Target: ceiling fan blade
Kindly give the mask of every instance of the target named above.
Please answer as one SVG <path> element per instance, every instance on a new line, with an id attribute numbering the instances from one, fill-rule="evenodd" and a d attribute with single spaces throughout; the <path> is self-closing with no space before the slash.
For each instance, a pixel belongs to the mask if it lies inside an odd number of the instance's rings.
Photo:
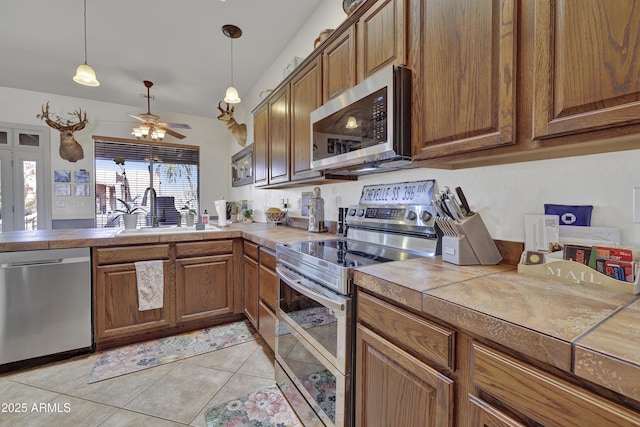
<path id="1" fill-rule="evenodd" d="M 186 136 L 172 130 L 168 128 L 162 127 L 161 127 L 166 133 L 179 139 L 184 139 Z"/>
<path id="2" fill-rule="evenodd" d="M 175 123 L 159 123 L 160 126 L 166 127 L 182 129 L 191 129 L 191 126 L 187 124 Z"/>
<path id="3" fill-rule="evenodd" d="M 147 121 L 142 118 L 136 115 L 130 114 L 128 113 L 129 116 L 139 121 L 144 123 L 145 122 Z"/>

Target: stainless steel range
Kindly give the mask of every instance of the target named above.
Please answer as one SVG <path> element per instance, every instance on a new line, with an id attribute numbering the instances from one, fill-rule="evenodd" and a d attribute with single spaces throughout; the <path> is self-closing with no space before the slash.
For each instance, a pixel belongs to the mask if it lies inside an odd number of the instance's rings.
<path id="1" fill-rule="evenodd" d="M 364 186 L 358 205 L 349 207 L 345 219 L 346 237 L 327 240 L 277 244 L 277 271 L 280 281 L 278 318 L 279 322 L 276 349 L 276 378 L 280 387 L 306 426 L 352 426 L 353 420 L 352 371 L 354 326 L 352 308 L 353 268 L 412 258 L 435 255 L 438 242 L 434 226 L 435 208 L 431 202 L 437 190 L 434 179 L 386 185 Z"/>

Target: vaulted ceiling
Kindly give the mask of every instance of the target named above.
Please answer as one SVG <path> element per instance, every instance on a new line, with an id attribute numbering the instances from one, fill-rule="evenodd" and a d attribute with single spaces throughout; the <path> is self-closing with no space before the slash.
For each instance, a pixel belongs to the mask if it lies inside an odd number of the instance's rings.
<path id="1" fill-rule="evenodd" d="M 317 8 L 323 0 L 87 0 L 87 61 L 96 71 L 100 87 L 85 87 L 71 81 L 77 66 L 84 62 L 84 0 L 16 0 L 3 2 L 0 8 L 0 86 L 31 90 L 134 106 L 139 105 L 142 113 L 146 108 L 144 80 L 152 80 L 152 110 L 165 111 L 209 117 L 216 116 L 215 106 L 231 81 L 231 40 L 222 34 L 221 26 L 234 23 L 244 31 L 242 37 L 233 40 L 234 82 L 241 94 L 249 90 Z"/>

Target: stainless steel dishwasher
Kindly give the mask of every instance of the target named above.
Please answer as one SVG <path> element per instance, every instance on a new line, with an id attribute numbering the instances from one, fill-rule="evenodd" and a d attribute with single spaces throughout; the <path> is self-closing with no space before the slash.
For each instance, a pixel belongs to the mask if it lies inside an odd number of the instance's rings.
<path id="1" fill-rule="evenodd" d="M 90 248 L 42 250 L 0 253 L 0 365 L 63 352 L 91 347 L 92 343 L 91 304 L 92 291 L 90 253 Z"/>

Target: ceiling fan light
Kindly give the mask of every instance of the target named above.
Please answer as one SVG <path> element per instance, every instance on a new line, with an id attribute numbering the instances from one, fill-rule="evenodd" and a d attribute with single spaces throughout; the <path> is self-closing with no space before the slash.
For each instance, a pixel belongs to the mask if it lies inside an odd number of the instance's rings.
<path id="1" fill-rule="evenodd" d="M 166 133 L 164 129 L 157 129 L 152 133 L 154 133 L 157 139 L 161 141 L 165 136 Z"/>
<path id="2" fill-rule="evenodd" d="M 350 129 L 354 129 L 359 127 L 358 126 L 356 118 L 353 116 L 349 116 L 346 123 L 346 128 Z"/>
<path id="3" fill-rule="evenodd" d="M 232 86 L 229 86 L 226 91 L 224 102 L 231 104 L 235 104 L 241 102 L 238 92 L 236 88 Z"/>
<path id="4" fill-rule="evenodd" d="M 92 67 L 85 63 L 81 64 L 77 67 L 76 74 L 73 78 L 75 82 L 86 86 L 90 86 L 95 87 L 100 85 L 100 84 L 96 77 L 96 74 Z"/>
<path id="5" fill-rule="evenodd" d="M 150 128 L 147 126 L 142 126 L 139 128 L 142 136 L 144 138 L 148 136 L 150 132 Z"/>
<path id="6" fill-rule="evenodd" d="M 142 137 L 142 129 L 138 127 L 134 128 L 133 129 L 132 135 L 134 135 L 137 139 L 141 139 Z"/>

